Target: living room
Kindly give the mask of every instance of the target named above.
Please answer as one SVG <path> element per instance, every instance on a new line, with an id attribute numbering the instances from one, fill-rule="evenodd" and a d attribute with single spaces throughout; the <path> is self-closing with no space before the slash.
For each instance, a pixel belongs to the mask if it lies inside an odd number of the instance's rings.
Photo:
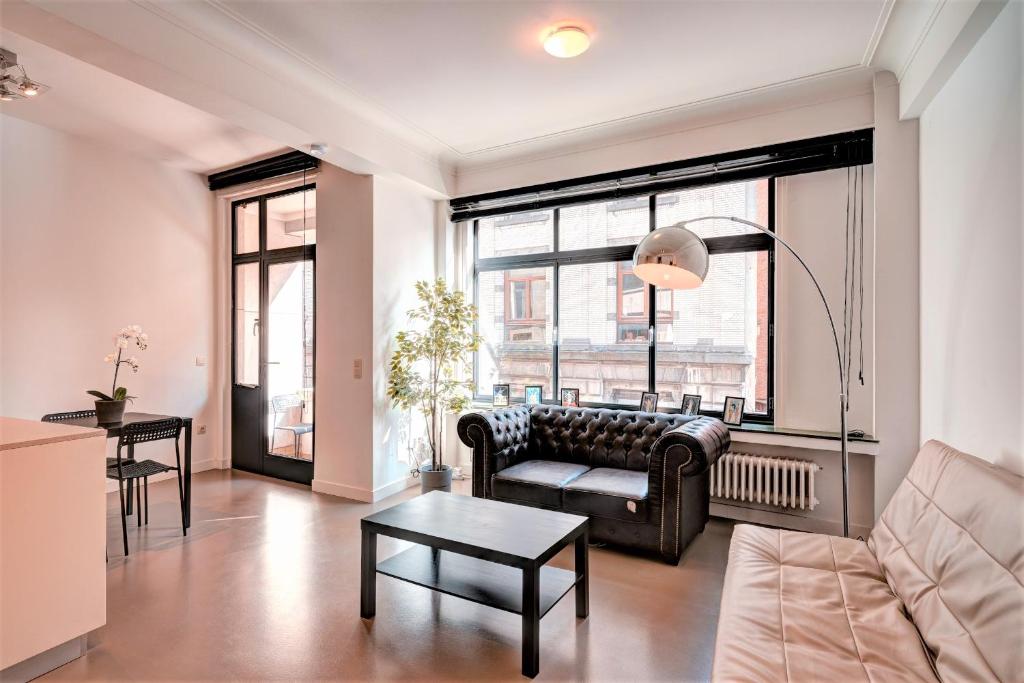
<path id="1" fill-rule="evenodd" d="M 1022 304 L 1024 7 L 1021 2 L 914 0 L 542 3 L 145 2 L 0 0 L 0 676 L 5 680 L 419 679 L 680 680 L 1020 680 L 1024 623 L 1024 308 Z"/>

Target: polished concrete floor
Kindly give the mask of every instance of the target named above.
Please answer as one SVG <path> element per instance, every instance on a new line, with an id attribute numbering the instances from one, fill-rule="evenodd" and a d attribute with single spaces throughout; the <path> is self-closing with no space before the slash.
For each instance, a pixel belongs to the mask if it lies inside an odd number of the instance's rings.
<path id="1" fill-rule="evenodd" d="M 129 519 L 130 557 L 122 557 L 118 508 L 115 495 L 108 499 L 108 624 L 90 635 L 87 655 L 45 676 L 46 680 L 214 681 L 218 680 L 523 680 L 520 676 L 520 618 L 386 577 L 378 577 L 376 619 L 364 622 L 359 617 L 359 519 L 372 510 L 390 506 L 416 493 L 416 488 L 372 506 L 310 492 L 310 488 L 232 471 L 209 471 L 194 476 L 193 525 L 186 539 L 180 534 L 175 483 L 166 481 L 150 487 L 150 525 L 139 530 Z M 731 524 L 714 519 L 677 566 L 604 548 L 591 548 L 591 610 L 588 620 L 576 620 L 571 595 L 562 601 L 541 621 L 541 669 L 537 681 L 696 681 L 708 679 Z M 377 556 L 388 557 L 405 544 L 381 536 Z M 571 547 L 552 562 L 571 569 Z M 459 492 L 468 493 L 467 482 L 457 482 Z"/>

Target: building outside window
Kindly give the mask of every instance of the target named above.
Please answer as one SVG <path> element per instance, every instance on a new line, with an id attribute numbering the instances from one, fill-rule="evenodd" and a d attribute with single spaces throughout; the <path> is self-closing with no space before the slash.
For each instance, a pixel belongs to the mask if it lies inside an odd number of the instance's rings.
<path id="1" fill-rule="evenodd" d="M 773 180 L 763 179 L 547 210 L 481 218 L 474 223 L 477 255 L 475 293 L 483 345 L 475 360 L 476 394 L 488 398 L 494 383 L 510 383 L 513 398 L 524 396 L 525 385 L 542 384 L 546 400 L 556 400 L 556 386 L 578 388 L 585 404 L 637 407 L 643 391 L 658 391 L 660 409 L 678 408 L 685 393 L 702 395 L 702 412 L 721 412 L 726 396 L 744 396 L 748 412 L 769 418 L 770 243 L 761 242 L 747 250 L 722 240 L 709 242 L 711 268 L 703 287 L 688 291 L 654 290 L 634 275 L 630 258 L 635 245 L 653 229 L 703 215 L 734 215 L 770 225 L 769 201 Z M 725 221 L 699 223 L 692 227 L 705 239 L 736 237 L 748 231 Z"/>

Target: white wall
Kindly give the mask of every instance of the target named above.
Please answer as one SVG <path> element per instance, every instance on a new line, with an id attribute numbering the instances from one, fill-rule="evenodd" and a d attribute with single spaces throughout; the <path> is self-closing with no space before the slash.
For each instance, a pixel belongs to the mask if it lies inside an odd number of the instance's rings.
<path id="1" fill-rule="evenodd" d="M 317 399 L 313 490 L 360 500 L 371 500 L 373 485 L 373 376 L 370 360 L 373 356 L 373 177 L 353 174 L 325 162 L 317 179 L 317 241 L 316 289 L 317 295 L 316 326 L 316 375 Z M 352 365 L 355 359 L 363 360 L 362 378 L 354 378 Z"/>
<path id="2" fill-rule="evenodd" d="M 410 467 L 405 461 L 411 428 L 409 418 L 390 408 L 385 395 L 388 362 L 394 334 L 406 325 L 406 311 L 415 304 L 414 281 L 434 278 L 435 202 L 406 184 L 372 176 L 356 175 L 324 163 L 317 181 L 317 429 L 313 490 L 363 501 L 377 500 L 405 488 Z M 362 377 L 354 377 L 353 362 L 362 361 Z"/>
<path id="3" fill-rule="evenodd" d="M 200 470 L 219 460 L 222 408 L 215 394 L 219 369 L 215 345 L 214 302 L 215 241 L 212 197 L 202 177 L 8 116 L 0 116 L 0 350 L 0 410 L 4 415 L 37 419 L 47 412 L 91 408 L 93 399 L 84 393 L 88 389 L 109 390 L 113 370 L 102 359 L 113 348 L 112 335 L 124 325 L 139 324 L 151 335 L 150 349 L 138 353 L 142 366 L 138 375 L 122 374 L 120 380 L 136 398 L 133 410 L 194 417 L 196 426 L 207 425 L 208 433 L 193 440 L 193 463 Z M 152 448 L 146 457 L 174 458 L 166 445 Z M 195 365 L 197 355 L 209 360 L 204 368 Z"/>
<path id="4" fill-rule="evenodd" d="M 417 280 L 431 281 L 435 276 L 434 233 L 435 201 L 395 181 L 375 176 L 373 184 L 373 355 L 372 359 L 374 420 L 373 425 L 374 465 L 374 498 L 378 499 L 405 487 L 408 474 L 414 460 L 409 453 L 411 440 L 426 435 L 422 415 L 393 409 L 386 395 L 389 361 L 394 348 L 394 335 L 401 330 L 409 328 L 407 311 L 418 306 L 414 285 Z"/>
<path id="5" fill-rule="evenodd" d="M 1024 230 L 1022 163 L 1022 96 L 1022 45 L 1024 41 L 1024 9 L 1019 2 L 1009 2 L 924 111 L 920 120 L 920 161 L 921 251 L 920 255 L 921 327 L 921 440 L 935 438 L 1024 475 L 1022 392 L 1024 305 L 1022 301 L 1022 234 Z"/>
<path id="6" fill-rule="evenodd" d="M 781 246 L 776 249 L 776 424 L 780 426 L 839 432 L 839 382 L 834 339 L 825 312 L 813 283 L 796 260 Z M 798 251 L 822 286 L 832 310 L 841 344 L 844 336 L 844 277 L 844 245 L 846 237 L 847 168 L 786 177 L 778 180 L 776 202 L 779 234 Z M 851 367 L 849 427 L 875 434 L 874 405 L 874 311 L 874 170 L 872 164 L 864 168 L 864 281 L 863 306 L 864 386 L 858 382 L 860 326 L 856 318 L 853 325 L 854 353 Z"/>

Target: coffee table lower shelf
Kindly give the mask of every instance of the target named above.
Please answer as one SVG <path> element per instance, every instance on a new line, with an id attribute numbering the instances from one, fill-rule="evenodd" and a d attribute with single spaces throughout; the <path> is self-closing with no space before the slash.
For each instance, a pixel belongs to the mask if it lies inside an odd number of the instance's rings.
<path id="1" fill-rule="evenodd" d="M 522 571 L 516 568 L 421 545 L 414 546 L 378 563 L 375 569 L 378 573 L 487 606 L 522 616 Z M 575 572 L 544 565 L 540 571 L 540 617 L 544 616 L 559 600 L 575 587 L 577 581 Z"/>

